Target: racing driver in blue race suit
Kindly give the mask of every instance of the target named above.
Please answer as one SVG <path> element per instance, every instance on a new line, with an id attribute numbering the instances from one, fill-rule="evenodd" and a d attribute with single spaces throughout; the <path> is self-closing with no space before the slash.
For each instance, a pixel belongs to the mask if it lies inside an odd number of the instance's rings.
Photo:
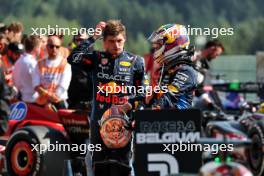
<path id="1" fill-rule="evenodd" d="M 145 99 L 145 92 L 136 93 L 126 92 L 128 93 L 120 92 L 124 87 L 131 86 L 139 87 L 143 89 L 149 84 L 145 72 L 144 59 L 136 55 L 130 53 L 124 50 L 124 44 L 126 40 L 126 30 L 124 25 L 118 20 L 111 20 L 106 23 L 101 21 L 96 28 L 102 30 L 104 52 L 98 51 L 91 51 L 91 48 L 96 40 L 102 36 L 96 34 L 84 41 L 76 48 L 72 52 L 68 58 L 69 63 L 87 71 L 90 71 L 92 75 L 93 89 L 93 102 L 90 120 L 90 126 L 91 130 L 90 141 L 93 145 L 101 144 L 103 150 L 99 151 L 93 151 L 92 158 L 92 163 L 95 175 L 103 175 L 105 176 L 111 173 L 106 173 L 105 169 L 97 169 L 98 163 L 111 159 L 116 161 L 127 167 L 128 169 L 127 173 L 120 174 L 125 176 L 130 174 L 130 164 L 129 164 L 131 156 L 131 139 L 126 146 L 119 148 L 109 148 L 104 142 L 100 134 L 100 124 L 98 123 L 106 111 L 114 105 L 121 105 L 126 103 L 130 103 L 134 107 L 135 102 L 143 102 Z"/>
<path id="2" fill-rule="evenodd" d="M 191 59 L 194 53 L 194 47 L 189 47 L 190 41 L 186 28 L 182 25 L 176 24 L 168 24 L 162 26 L 152 34 L 149 38 L 149 40 L 155 50 L 153 56 L 154 60 L 160 65 L 160 77 L 158 82 L 159 86 L 167 86 L 167 92 L 162 92 L 152 99 L 152 105 L 154 109 L 165 109 L 169 108 L 176 109 L 187 109 L 192 107 L 193 93 L 197 86 L 197 73 L 194 68 Z"/>

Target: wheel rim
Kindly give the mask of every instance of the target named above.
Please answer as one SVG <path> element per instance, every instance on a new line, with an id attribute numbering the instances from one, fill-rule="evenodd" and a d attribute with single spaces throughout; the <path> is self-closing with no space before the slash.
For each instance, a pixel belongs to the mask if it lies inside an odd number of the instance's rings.
<path id="1" fill-rule="evenodd" d="M 19 141 L 21 142 L 16 143 L 13 148 L 11 152 L 11 166 L 15 174 L 24 176 L 29 175 L 33 167 L 34 162 L 36 157 L 35 156 L 34 151 L 32 151 L 32 147 L 28 143 L 24 141 Z"/>

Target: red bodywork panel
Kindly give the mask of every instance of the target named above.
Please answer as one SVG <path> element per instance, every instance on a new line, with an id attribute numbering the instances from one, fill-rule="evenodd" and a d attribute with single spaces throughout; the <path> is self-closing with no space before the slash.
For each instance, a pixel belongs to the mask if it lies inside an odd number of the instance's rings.
<path id="1" fill-rule="evenodd" d="M 10 136 L 16 129 L 21 128 L 25 126 L 39 125 L 48 126 L 52 128 L 56 129 L 60 131 L 64 131 L 64 128 L 59 117 L 57 112 L 54 112 L 38 106 L 31 104 L 27 104 L 27 108 L 28 108 L 26 116 L 23 120 L 9 120 L 9 125 L 8 130 L 5 135 L 6 136 Z"/>
<path id="2" fill-rule="evenodd" d="M 22 128 L 26 126 L 46 126 L 61 132 L 69 139 L 73 139 L 78 137 L 82 138 L 88 135 L 89 128 L 88 117 L 88 112 L 84 111 L 67 110 L 67 109 L 63 110 L 59 110 L 58 112 L 51 111 L 33 104 L 25 104 L 27 108 L 25 117 L 21 120 L 9 120 L 8 125 L 8 129 L 4 135 L 0 137 L 0 174 L 4 166 L 5 143 L 7 142 L 9 137 L 18 129 Z"/>

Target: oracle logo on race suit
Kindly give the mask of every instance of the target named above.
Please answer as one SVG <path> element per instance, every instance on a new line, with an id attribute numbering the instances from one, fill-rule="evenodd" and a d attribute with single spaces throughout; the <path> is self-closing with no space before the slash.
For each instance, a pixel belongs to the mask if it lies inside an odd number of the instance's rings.
<path id="1" fill-rule="evenodd" d="M 111 75 L 106 73 L 98 72 L 97 75 L 98 78 L 110 80 L 117 81 L 130 82 L 130 80 L 131 76 L 129 75 L 123 76 L 125 75 L 121 76 L 123 75 Z"/>

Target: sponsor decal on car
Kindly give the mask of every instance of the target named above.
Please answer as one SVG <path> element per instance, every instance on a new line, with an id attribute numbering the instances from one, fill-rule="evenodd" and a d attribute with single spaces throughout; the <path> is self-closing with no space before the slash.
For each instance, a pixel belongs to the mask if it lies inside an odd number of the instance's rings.
<path id="1" fill-rule="evenodd" d="M 26 117 L 27 111 L 27 105 L 23 102 L 18 102 L 16 103 L 11 105 L 10 110 L 11 108 L 11 114 L 10 112 L 9 120 L 22 120 Z"/>

